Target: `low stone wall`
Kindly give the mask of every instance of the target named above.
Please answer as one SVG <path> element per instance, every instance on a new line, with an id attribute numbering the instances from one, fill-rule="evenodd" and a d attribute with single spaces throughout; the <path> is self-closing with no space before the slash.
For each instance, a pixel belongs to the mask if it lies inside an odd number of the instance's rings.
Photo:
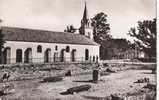
<path id="1" fill-rule="evenodd" d="M 104 68 L 105 67 L 108 67 L 116 69 L 118 71 L 127 70 L 132 69 L 143 70 L 141 69 L 150 70 L 155 70 L 157 66 L 157 64 L 155 63 L 145 63 L 147 64 L 143 63 L 137 63 L 139 64 L 133 63 L 103 63 Z"/>
<path id="2" fill-rule="evenodd" d="M 47 63 L 49 64 L 20 64 L 4 65 L 0 65 L 0 80 L 2 81 L 3 74 L 7 72 L 8 73 L 9 71 L 10 75 L 8 82 L 9 81 L 15 81 L 31 79 L 41 78 L 51 76 L 64 76 L 67 71 L 70 70 L 71 70 L 72 74 L 75 74 L 86 73 L 90 70 L 97 66 L 97 63 L 53 63 L 55 64 L 51 63 Z"/>

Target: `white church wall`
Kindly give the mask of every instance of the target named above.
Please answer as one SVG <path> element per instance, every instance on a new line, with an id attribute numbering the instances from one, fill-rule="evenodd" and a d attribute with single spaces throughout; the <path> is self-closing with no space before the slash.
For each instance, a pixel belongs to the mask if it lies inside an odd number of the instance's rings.
<path id="1" fill-rule="evenodd" d="M 85 45 L 69 44 L 52 43 L 48 43 L 32 42 L 26 42 L 10 41 L 6 41 L 6 44 L 5 42 L 4 47 L 10 47 L 11 49 L 11 63 L 16 63 L 16 50 L 18 49 L 22 49 L 22 55 L 23 61 L 21 62 L 24 62 L 24 53 L 27 48 L 31 48 L 32 50 L 32 62 L 44 62 L 44 53 L 47 49 L 51 49 L 51 54 L 49 55 L 52 59 L 50 60 L 53 61 L 55 51 L 56 52 L 58 53 L 58 57 L 60 57 L 61 51 L 62 49 L 66 49 L 66 46 L 69 46 L 70 48 L 70 52 L 68 53 L 67 54 L 65 50 L 64 53 L 65 51 L 65 57 L 67 60 L 65 61 L 70 61 L 71 55 L 71 51 L 74 49 L 76 49 L 76 61 L 80 61 L 83 60 L 84 62 L 85 58 L 85 49 L 88 49 L 89 51 L 89 56 L 93 57 L 94 56 L 98 56 L 99 59 L 99 46 L 91 45 Z M 40 53 L 37 52 L 37 46 L 40 45 L 42 46 L 42 52 Z M 58 50 L 55 50 L 55 46 L 58 46 Z"/>

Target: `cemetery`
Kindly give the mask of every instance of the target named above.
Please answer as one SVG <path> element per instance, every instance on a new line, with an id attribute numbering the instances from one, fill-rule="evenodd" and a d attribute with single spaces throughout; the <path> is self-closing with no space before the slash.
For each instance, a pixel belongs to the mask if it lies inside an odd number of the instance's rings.
<path id="1" fill-rule="evenodd" d="M 115 64 L 110 63 L 104 64 L 104 61 L 103 64 L 92 63 L 74 64 L 75 63 L 69 64 L 40 64 L 20 65 L 6 66 L 8 65 L 1 66 L 0 79 L 1 79 L 0 84 L 0 98 L 3 100 L 154 100 L 156 88 L 156 74 L 153 73 L 156 66 L 155 64 L 125 64 L 121 63 Z M 143 99 L 148 98 L 150 99 Z"/>

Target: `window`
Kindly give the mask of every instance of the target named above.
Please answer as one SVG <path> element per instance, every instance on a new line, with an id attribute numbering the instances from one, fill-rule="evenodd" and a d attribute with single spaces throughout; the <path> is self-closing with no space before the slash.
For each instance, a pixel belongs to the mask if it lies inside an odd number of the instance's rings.
<path id="1" fill-rule="evenodd" d="M 56 44 L 55 49 L 56 50 L 58 50 L 58 46 Z"/>
<path id="2" fill-rule="evenodd" d="M 70 52 L 70 47 L 68 46 L 66 46 L 66 52 Z"/>
<path id="3" fill-rule="evenodd" d="M 88 60 L 89 58 L 89 50 L 87 48 L 85 51 L 85 60 Z"/>
<path id="4" fill-rule="evenodd" d="M 42 51 L 42 46 L 40 45 L 38 45 L 37 50 L 38 53 L 41 53 Z"/>

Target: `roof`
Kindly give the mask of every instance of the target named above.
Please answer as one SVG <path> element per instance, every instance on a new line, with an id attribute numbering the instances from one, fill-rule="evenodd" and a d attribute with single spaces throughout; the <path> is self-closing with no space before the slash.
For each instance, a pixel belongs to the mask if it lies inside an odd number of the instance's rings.
<path id="1" fill-rule="evenodd" d="M 89 45 L 100 45 L 98 44 L 92 40 L 84 36 L 85 35 L 71 33 L 63 32 L 47 31 L 43 30 L 29 29 L 24 28 L 10 27 L 3 27 L 1 28 L 2 30 L 2 34 L 4 34 L 4 40 L 9 41 L 15 41 L 30 42 L 34 42 L 51 43 L 55 43 L 72 44 Z"/>

